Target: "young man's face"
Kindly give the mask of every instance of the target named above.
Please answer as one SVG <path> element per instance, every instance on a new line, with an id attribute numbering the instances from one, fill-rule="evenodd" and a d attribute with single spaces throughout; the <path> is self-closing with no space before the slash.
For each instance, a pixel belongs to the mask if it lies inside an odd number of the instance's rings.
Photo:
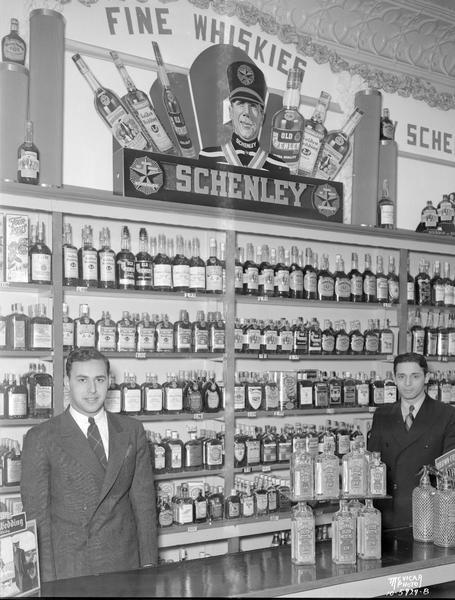
<path id="1" fill-rule="evenodd" d="M 78 362 L 74 362 L 71 369 L 70 376 L 66 376 L 65 381 L 69 388 L 71 397 L 70 403 L 73 408 L 82 414 L 88 416 L 92 416 L 100 410 L 104 403 L 107 393 L 109 383 L 107 369 L 104 360 L 93 360 Z"/>
<path id="2" fill-rule="evenodd" d="M 261 106 L 256 103 L 243 100 L 234 100 L 230 105 L 230 110 L 229 110 L 234 132 L 246 141 L 251 141 L 258 137 L 264 114 Z"/>
<path id="3" fill-rule="evenodd" d="M 426 383 L 428 378 L 423 369 L 417 362 L 405 362 L 397 364 L 395 375 L 395 381 L 401 398 L 405 401 L 409 403 L 422 397 L 424 393 Z"/>

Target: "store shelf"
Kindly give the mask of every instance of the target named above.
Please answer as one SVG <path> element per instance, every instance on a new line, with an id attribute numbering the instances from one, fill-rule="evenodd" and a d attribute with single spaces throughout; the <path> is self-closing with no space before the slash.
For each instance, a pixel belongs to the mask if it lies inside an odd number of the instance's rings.
<path id="1" fill-rule="evenodd" d="M 186 352 L 127 352 L 103 351 L 104 356 L 111 359 L 134 359 L 138 360 L 157 359 L 206 359 L 216 361 L 222 361 L 225 353 L 203 352 L 196 352 L 192 353 Z M 65 350 L 64 357 L 68 356 L 69 352 Z"/>
<path id="2" fill-rule="evenodd" d="M 426 356 L 427 361 L 430 362 L 455 362 L 455 356 Z"/>
<path id="3" fill-rule="evenodd" d="M 319 361 L 323 360 L 334 361 L 382 361 L 387 362 L 394 359 L 392 356 L 383 354 L 361 354 L 357 355 L 345 354 L 319 354 L 315 355 L 311 354 L 303 354 L 299 355 L 295 354 L 277 354 L 255 353 L 251 353 L 235 352 L 235 358 L 239 359 L 253 360 L 257 359 L 267 361 L 286 361 L 290 362 L 309 361 Z"/>
<path id="4" fill-rule="evenodd" d="M 182 479 L 196 477 L 219 476 L 224 476 L 224 470 L 222 467 L 221 469 L 217 469 L 209 470 L 211 469 L 192 470 L 177 472 L 172 472 L 157 474 L 154 475 L 154 479 L 157 481 L 168 480 Z"/>
<path id="5" fill-rule="evenodd" d="M 40 351 L 36 350 L 0 350 L 0 358 L 25 358 L 30 359 L 35 358 L 40 359 L 44 361 L 53 361 L 53 351 L 47 350 Z"/>
<path id="6" fill-rule="evenodd" d="M 201 421 L 224 419 L 224 411 L 218 411 L 216 412 L 188 413 L 185 412 L 181 413 L 167 413 L 148 415 L 134 415 L 135 418 L 144 422 L 156 422 L 179 421 L 192 421 L 190 420 Z"/>
<path id="7" fill-rule="evenodd" d="M 9 282 L 0 282 L 0 293 L 7 292 L 22 293 L 20 292 L 38 294 L 44 297 L 52 297 L 53 293 L 53 286 L 48 284 L 21 283 Z"/>
<path id="8" fill-rule="evenodd" d="M 17 486 L 0 486 L 0 495 L 12 494 L 16 493 L 20 493 L 20 485 L 15 485 Z"/>
<path id="9" fill-rule="evenodd" d="M 305 408 L 278 411 L 274 410 L 242 411 L 235 411 L 235 417 L 246 418 L 279 417 L 317 415 L 325 415 L 359 413 L 374 413 L 377 407 L 373 406 L 367 406 L 363 407 L 357 406 L 358 407 L 315 408 L 303 409 Z"/>
<path id="10" fill-rule="evenodd" d="M 80 296 L 103 297 L 107 296 L 111 299 L 118 298 L 128 298 L 129 300 L 138 299 L 151 299 L 168 301 L 170 300 L 185 301 L 204 301 L 223 302 L 226 297 L 222 294 L 197 293 L 174 291 L 176 292 L 162 292 L 150 290 L 121 289 L 113 288 L 103 288 L 79 286 L 63 286 L 63 295 Z"/>
<path id="11" fill-rule="evenodd" d="M 234 473 L 254 473 L 258 472 L 267 473 L 272 471 L 281 470 L 289 470 L 290 466 L 289 462 L 284 463 L 275 463 L 254 465 L 250 466 L 238 467 L 234 467 Z"/>
<path id="12" fill-rule="evenodd" d="M 377 310 L 379 309 L 390 310 L 399 310 L 399 304 L 371 302 L 353 302 L 349 301 L 321 300 L 315 300 L 292 298 L 287 298 L 271 296 L 252 296 L 237 294 L 235 297 L 236 302 L 242 304 L 260 304 L 275 305 L 292 307 L 299 306 L 297 307 L 328 308 L 336 308 Z"/>
<path id="13" fill-rule="evenodd" d="M 25 426 L 29 427 L 40 424 L 48 419 L 30 418 L 26 418 L 24 419 L 0 419 L 0 428 L 6 427 L 10 427 Z"/>

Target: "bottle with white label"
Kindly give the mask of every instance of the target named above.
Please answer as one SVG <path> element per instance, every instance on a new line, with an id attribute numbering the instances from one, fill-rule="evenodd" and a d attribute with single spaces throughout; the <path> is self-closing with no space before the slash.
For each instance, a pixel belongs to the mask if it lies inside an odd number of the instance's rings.
<path id="1" fill-rule="evenodd" d="M 109 385 L 106 396 L 104 404 L 105 410 L 109 412 L 118 414 L 121 413 L 122 407 L 122 400 L 120 386 L 116 383 L 116 379 L 114 374 L 110 372 L 109 379 Z"/>
<path id="2" fill-rule="evenodd" d="M 46 244 L 45 241 L 45 226 L 43 221 L 38 221 L 36 229 L 36 241 L 29 250 L 30 278 L 30 283 L 41 284 L 52 284 L 52 252 Z"/>
<path id="3" fill-rule="evenodd" d="M 16 303 L 12 305 L 11 313 L 7 316 L 6 323 L 6 346 L 8 350 L 24 350 L 28 348 L 29 333 L 30 319 L 24 312 L 23 305 L 19 303 Z"/>
<path id="4" fill-rule="evenodd" d="M 27 389 L 25 385 L 17 381 L 15 374 L 10 374 L 5 396 L 5 417 L 11 419 L 18 419 L 27 418 L 28 414 L 27 393 Z"/>
<path id="5" fill-rule="evenodd" d="M 334 514 L 332 522 L 332 561 L 337 564 L 355 564 L 357 556 L 356 531 L 356 517 L 350 512 L 347 501 L 348 500 L 340 500 L 340 509 Z"/>
<path id="6" fill-rule="evenodd" d="M 78 260 L 76 247 L 73 245 L 72 236 L 72 227 L 70 223 L 63 223 L 63 242 L 62 251 L 63 273 L 63 285 L 68 286 L 77 286 L 79 282 Z"/>
<path id="7" fill-rule="evenodd" d="M 176 373 L 170 373 L 165 384 L 163 386 L 163 393 L 164 397 L 163 402 L 163 410 L 167 413 L 181 413 L 183 410 L 183 382 L 179 381 Z"/>
<path id="8" fill-rule="evenodd" d="M 18 147 L 17 154 L 18 159 L 17 166 L 17 181 L 20 183 L 24 183 L 37 185 L 39 183 L 40 169 L 40 153 L 38 148 L 33 141 L 33 125 L 32 121 L 26 121 L 25 128 L 25 135 L 24 142 Z"/>
<path id="9" fill-rule="evenodd" d="M 81 304 L 79 310 L 80 310 L 80 314 L 79 318 L 75 319 L 74 325 L 75 333 L 75 345 L 77 348 L 88 347 L 95 347 L 96 334 L 95 321 L 89 317 L 89 306 L 86 304 Z"/>
<path id="10" fill-rule="evenodd" d="M 141 403 L 141 389 L 136 380 L 136 376 L 130 373 L 125 373 L 124 382 L 120 385 L 122 405 L 122 414 L 137 415 L 141 413 L 142 404 Z"/>
<path id="11" fill-rule="evenodd" d="M 174 328 L 173 323 L 170 322 L 167 314 L 161 315 L 161 319 L 156 326 L 156 352 L 174 352 Z"/>
<path id="12" fill-rule="evenodd" d="M 163 234 L 158 234 L 158 252 L 154 258 L 153 267 L 153 272 L 154 290 L 166 292 L 172 290 L 172 261 L 166 252 L 166 236 Z"/>
<path id="13" fill-rule="evenodd" d="M 137 325 L 137 352 L 154 352 L 156 349 L 156 321 L 150 319 L 149 313 L 143 311 L 141 321 Z"/>
<path id="14" fill-rule="evenodd" d="M 383 183 L 381 196 L 378 201 L 377 208 L 377 226 L 381 228 L 391 229 L 395 228 L 395 210 L 394 203 L 390 196 L 388 179 L 384 179 Z"/>
<path id="15" fill-rule="evenodd" d="M 136 326 L 133 320 L 132 320 L 128 311 L 122 311 L 122 319 L 117 324 L 117 352 L 136 352 Z"/>
<path id="16" fill-rule="evenodd" d="M 33 307 L 34 314 L 30 320 L 29 349 L 32 350 L 52 350 L 53 346 L 53 329 L 52 320 L 46 316 L 46 306 L 43 304 L 38 304 Z"/>
<path id="17" fill-rule="evenodd" d="M 87 287 L 98 287 L 98 281 L 99 277 L 98 270 L 98 257 L 96 249 L 93 246 L 93 228 L 89 225 L 84 225 L 81 234 L 82 240 L 82 244 L 78 251 L 78 261 L 80 280 L 80 285 Z"/>
<path id="18" fill-rule="evenodd" d="M 116 288 L 116 255 L 110 246 L 110 231 L 108 227 L 103 227 L 99 235 L 100 247 L 97 254 L 98 258 L 99 287 L 104 288 Z"/>
<path id="19" fill-rule="evenodd" d="M 206 293 L 215 294 L 221 294 L 223 290 L 223 275 L 222 264 L 217 255 L 217 242 L 215 238 L 210 238 L 209 247 L 209 256 L 206 262 Z"/>
<path id="20" fill-rule="evenodd" d="M 158 382 L 158 375 L 154 373 L 146 373 L 146 381 L 141 385 L 142 405 L 142 411 L 146 414 L 160 414 L 163 410 L 163 391 L 162 387 Z"/>
<path id="21" fill-rule="evenodd" d="M 130 248 L 131 246 L 129 229 L 128 226 L 123 226 L 121 233 L 121 249 L 116 256 L 116 277 L 119 289 L 135 289 L 135 257 Z"/>
<path id="22" fill-rule="evenodd" d="M 298 502 L 297 506 L 293 508 L 291 516 L 291 560 L 294 565 L 302 565 L 315 564 L 315 518 L 311 507 L 305 502 Z"/>
<path id="23" fill-rule="evenodd" d="M 115 321 L 111 319 L 109 311 L 103 311 L 101 319 L 97 321 L 95 326 L 96 334 L 96 348 L 102 352 L 110 351 L 112 352 L 116 351 L 117 346 L 116 342 L 117 338 L 117 329 Z"/>
<path id="24" fill-rule="evenodd" d="M 321 91 L 319 99 L 311 118 L 306 120 L 304 129 L 299 161 L 298 170 L 299 175 L 312 177 L 314 171 L 316 162 L 320 148 L 327 134 L 327 130 L 324 123 L 331 96 L 326 91 Z"/>
<path id="25" fill-rule="evenodd" d="M 30 380 L 29 391 L 29 396 L 28 400 L 29 404 L 29 417 L 46 419 L 52 417 L 53 407 L 53 378 L 46 370 L 45 365 L 38 365 L 38 370 Z"/>

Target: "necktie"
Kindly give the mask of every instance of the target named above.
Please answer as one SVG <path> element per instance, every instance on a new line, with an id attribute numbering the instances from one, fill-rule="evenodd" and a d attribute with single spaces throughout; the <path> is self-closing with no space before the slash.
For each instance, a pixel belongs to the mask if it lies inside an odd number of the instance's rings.
<path id="1" fill-rule="evenodd" d="M 87 438 L 91 447 L 103 468 L 106 469 L 107 465 L 107 460 L 104 448 L 98 427 L 95 422 L 94 417 L 89 417 L 89 425 L 87 433 Z"/>
<path id="2" fill-rule="evenodd" d="M 409 431 L 414 421 L 413 410 L 414 412 L 414 406 L 412 405 L 410 405 L 408 414 L 406 416 L 405 420 L 405 424 L 407 431 Z"/>

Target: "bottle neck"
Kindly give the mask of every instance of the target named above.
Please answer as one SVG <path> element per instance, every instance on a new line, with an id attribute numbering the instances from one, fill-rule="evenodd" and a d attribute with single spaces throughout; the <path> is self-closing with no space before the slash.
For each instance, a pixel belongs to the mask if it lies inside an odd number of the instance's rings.
<path id="1" fill-rule="evenodd" d="M 80 72 L 84 77 L 93 91 L 95 92 L 100 89 L 102 89 L 101 85 L 89 68 L 85 61 L 78 55 L 74 55 L 73 59 Z"/>
<path id="2" fill-rule="evenodd" d="M 288 88 L 284 95 L 283 102 L 283 106 L 286 108 L 298 109 L 300 102 L 300 90 L 298 89 Z"/>

